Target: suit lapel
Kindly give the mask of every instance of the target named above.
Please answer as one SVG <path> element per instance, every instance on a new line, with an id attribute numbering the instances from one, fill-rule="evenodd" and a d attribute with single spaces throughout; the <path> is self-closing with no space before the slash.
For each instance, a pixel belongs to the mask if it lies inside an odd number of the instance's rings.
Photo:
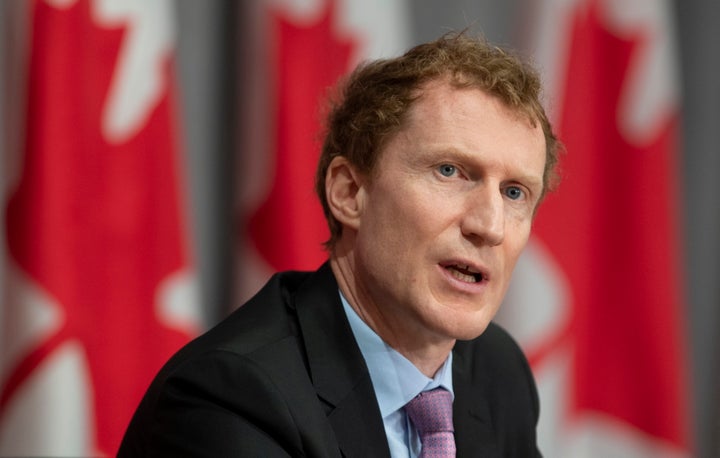
<path id="1" fill-rule="evenodd" d="M 453 409 L 453 419 L 455 430 L 455 437 L 458 457 L 468 457 L 481 456 L 485 458 L 495 457 L 500 458 L 495 434 L 487 401 L 487 394 L 486 387 L 488 383 L 487 374 L 482 368 L 473 367 L 472 347 L 464 342 L 458 342 L 453 352 L 453 387 L 455 394 Z"/>
<path id="2" fill-rule="evenodd" d="M 348 457 L 390 457 L 385 431 L 369 373 L 362 355 L 356 343 L 340 301 L 337 284 L 327 262 L 298 290 L 295 300 L 300 327 L 306 351 L 310 375 L 318 396 L 324 404 L 328 418 L 333 428 L 342 453 Z"/>

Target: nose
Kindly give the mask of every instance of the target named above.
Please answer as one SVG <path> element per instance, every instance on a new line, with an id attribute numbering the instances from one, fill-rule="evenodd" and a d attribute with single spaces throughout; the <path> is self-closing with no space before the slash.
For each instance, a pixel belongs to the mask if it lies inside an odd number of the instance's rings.
<path id="1" fill-rule="evenodd" d="M 477 239 L 479 243 L 483 243 L 491 246 L 495 246 L 501 244 L 504 238 L 505 221 L 504 204 L 503 197 L 497 187 L 483 185 L 467 196 L 467 203 L 461 221 L 461 229 L 463 234 L 468 238 Z"/>

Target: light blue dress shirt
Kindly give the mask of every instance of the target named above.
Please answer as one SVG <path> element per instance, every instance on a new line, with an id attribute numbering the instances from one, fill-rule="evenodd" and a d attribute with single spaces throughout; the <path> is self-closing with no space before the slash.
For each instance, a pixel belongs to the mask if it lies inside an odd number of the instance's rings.
<path id="1" fill-rule="evenodd" d="M 367 364 L 381 413 L 392 458 L 416 458 L 420 452 L 420 439 L 415 429 L 403 409 L 404 405 L 421 392 L 431 390 L 441 386 L 453 394 L 452 381 L 452 352 L 432 380 L 424 375 L 406 358 L 387 344 L 360 318 L 340 292 L 341 300 L 355 338 Z"/>

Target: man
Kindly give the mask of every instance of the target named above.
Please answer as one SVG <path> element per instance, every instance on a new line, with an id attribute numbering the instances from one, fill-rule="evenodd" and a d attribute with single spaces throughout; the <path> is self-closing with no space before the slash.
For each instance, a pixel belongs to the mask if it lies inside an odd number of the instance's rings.
<path id="1" fill-rule="evenodd" d="M 315 457 L 452 456 L 521 457 L 538 456 L 535 431 L 539 408 L 535 385 L 526 360 L 514 341 L 491 321 L 505 294 L 514 264 L 527 241 L 537 207 L 552 183 L 559 147 L 538 98 L 540 85 L 535 73 L 515 57 L 461 33 L 415 47 L 402 57 L 363 64 L 350 76 L 329 115 L 326 135 L 315 184 L 330 228 L 329 261 L 314 273 L 290 272 L 276 274 L 254 298 L 213 329 L 181 350 L 160 372 L 134 415 L 118 456 L 311 456 Z M 444 416 L 448 421 L 434 432 L 426 426 Z M 438 411 L 425 416 L 428 399 Z"/>

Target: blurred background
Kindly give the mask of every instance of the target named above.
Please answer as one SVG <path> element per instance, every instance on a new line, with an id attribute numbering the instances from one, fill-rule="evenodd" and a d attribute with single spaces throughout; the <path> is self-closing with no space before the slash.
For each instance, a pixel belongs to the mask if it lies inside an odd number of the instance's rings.
<path id="1" fill-rule="evenodd" d="M 720 457 L 720 184 L 720 54 L 720 4 L 707 0 L 414 0 L 145 0 L 7 0 L 0 3 L 0 186 L 2 192 L 0 273 L 0 456 L 113 456 L 128 420 L 154 373 L 175 350 L 241 304 L 277 269 L 314 269 L 326 258 L 319 246 L 327 232 L 311 190 L 325 95 L 334 82 L 363 59 L 391 56 L 452 30 L 468 29 L 521 54 L 538 68 L 545 84 L 545 105 L 566 148 L 559 191 L 546 199 L 498 320 L 510 330 L 527 352 L 541 392 L 540 445 L 545 457 Z"/>

